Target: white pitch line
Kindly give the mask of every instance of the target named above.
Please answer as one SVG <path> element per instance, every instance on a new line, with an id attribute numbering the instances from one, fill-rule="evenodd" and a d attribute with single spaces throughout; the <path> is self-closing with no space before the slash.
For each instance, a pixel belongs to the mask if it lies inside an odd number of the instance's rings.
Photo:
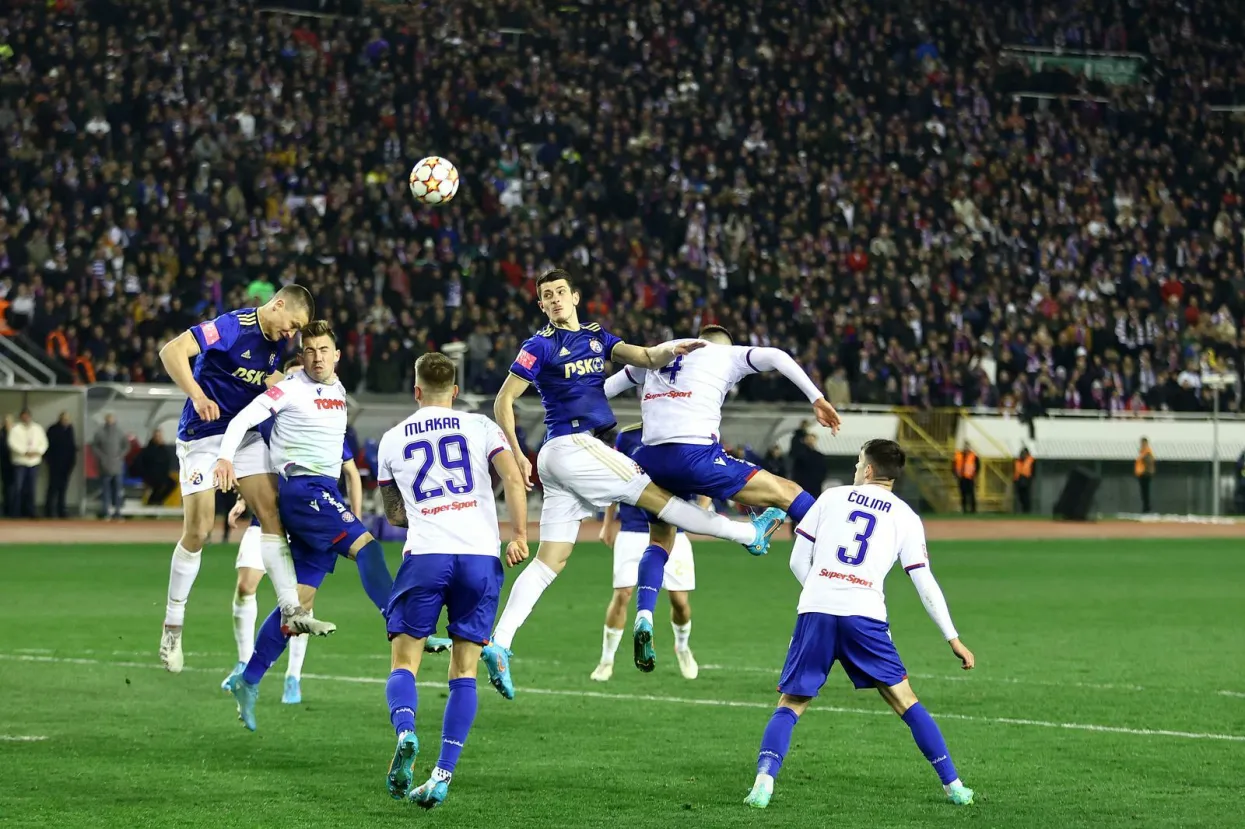
<path id="1" fill-rule="evenodd" d="M 1092 732 L 1236 742 L 1245 742 L 1245 735 L 1125 727 L 1004 717 L 991 717 L 938 712 L 940 718 L 982 723 L 1016 725 Z M 654 695 L 642 695 L 573 690 L 520 687 L 519 694 L 608 700 L 630 702 L 654 702 L 683 705 L 773 710 L 773 703 Z M 87 665 L 162 670 L 161 666 L 152 662 L 113 662 L 105 660 L 0 653 L 0 659 L 24 662 Z M 307 673 L 304 678 L 358 684 L 384 684 L 388 678 Z M 890 712 L 881 708 L 867 709 L 822 705 L 811 708 L 815 711 L 870 716 L 890 716 Z M 219 674 L 219 668 L 183 668 L 184 671 Z M 417 682 L 418 687 L 444 688 L 443 682 Z"/>
<path id="2" fill-rule="evenodd" d="M 0 736 L 0 742 L 38 742 L 48 740 L 48 736 L 34 735 L 10 735 L 4 734 Z"/>
<path id="3" fill-rule="evenodd" d="M 1245 698 L 1245 692 L 1241 692 L 1228 690 L 1220 690 L 1215 693 L 1222 696 L 1237 698 Z"/>

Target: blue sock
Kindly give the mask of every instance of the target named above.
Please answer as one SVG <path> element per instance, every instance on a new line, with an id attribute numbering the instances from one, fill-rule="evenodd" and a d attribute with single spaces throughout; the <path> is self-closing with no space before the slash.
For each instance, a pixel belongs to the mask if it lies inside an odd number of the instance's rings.
<path id="1" fill-rule="evenodd" d="M 958 775 L 938 725 L 921 703 L 917 702 L 902 715 L 902 719 L 909 726 L 916 744 L 934 768 L 943 784 L 948 784 L 957 779 Z"/>
<path id="2" fill-rule="evenodd" d="M 806 491 L 802 490 L 787 508 L 786 511 L 792 520 L 798 524 L 815 504 L 816 498 Z"/>
<path id="3" fill-rule="evenodd" d="M 475 717 L 478 703 L 476 678 L 472 677 L 465 677 L 449 681 L 449 695 L 444 714 L 441 751 L 435 768 L 452 776 Z"/>
<path id="4" fill-rule="evenodd" d="M 651 613 L 655 610 L 658 597 L 664 577 L 664 568 L 669 558 L 669 554 L 664 548 L 651 543 L 645 550 L 639 564 L 636 591 L 637 611 L 647 610 Z"/>
<path id="5" fill-rule="evenodd" d="M 288 646 L 288 638 L 281 632 L 281 613 L 278 607 L 267 617 L 261 626 L 256 638 L 254 651 L 241 676 L 246 683 L 254 685 L 259 683 L 273 663 L 278 659 Z"/>
<path id="6" fill-rule="evenodd" d="M 780 706 L 773 713 L 763 735 L 757 763 L 758 774 L 766 774 L 775 778 L 783 763 L 786 754 L 789 749 L 793 730 L 798 721 L 798 717 L 792 709 Z"/>
<path id="7" fill-rule="evenodd" d="M 395 669 L 391 673 L 386 684 L 386 692 L 391 715 L 391 721 L 397 735 L 405 731 L 415 731 L 415 714 L 418 702 L 415 676 L 408 669 Z"/>
<path id="8" fill-rule="evenodd" d="M 383 547 L 374 539 L 357 552 L 356 561 L 363 587 L 368 596 L 383 614 L 386 609 L 393 590 L 393 580 L 385 561 Z"/>

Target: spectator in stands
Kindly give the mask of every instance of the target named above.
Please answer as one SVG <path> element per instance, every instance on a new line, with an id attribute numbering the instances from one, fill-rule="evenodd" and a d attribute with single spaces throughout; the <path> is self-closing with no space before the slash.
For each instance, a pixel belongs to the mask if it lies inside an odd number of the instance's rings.
<path id="1" fill-rule="evenodd" d="M 130 474 L 143 480 L 148 492 L 145 503 L 149 506 L 161 506 L 178 485 L 174 476 L 176 469 L 176 458 L 174 448 L 164 441 L 162 429 L 155 428 L 148 443 L 131 462 Z"/>
<path id="2" fill-rule="evenodd" d="M 9 445 L 8 439 L 13 430 L 14 420 L 12 416 L 5 414 L 0 425 L 0 515 L 7 517 L 15 517 L 18 512 L 16 504 L 16 495 L 15 470 L 12 451 Z"/>
<path id="3" fill-rule="evenodd" d="M 48 448 L 47 436 L 43 427 L 33 420 L 31 412 L 24 408 L 19 417 L 19 421 L 9 429 L 8 442 L 14 465 L 14 494 L 13 503 L 16 508 L 14 514 L 27 518 L 36 518 L 36 484 L 43 457 Z"/>
<path id="4" fill-rule="evenodd" d="M 124 499 L 123 475 L 125 460 L 130 448 L 129 439 L 122 429 L 117 425 L 115 415 L 110 412 L 105 414 L 104 422 L 96 431 L 91 444 L 98 466 L 101 491 L 100 520 L 122 520 L 122 510 Z"/>
<path id="5" fill-rule="evenodd" d="M 68 518 L 66 501 L 67 491 L 72 473 L 76 464 L 77 450 L 75 431 L 68 412 L 61 412 L 56 422 L 46 429 L 48 448 L 45 458 L 47 469 L 47 484 L 44 511 L 45 516 L 49 518 Z"/>
<path id="6" fill-rule="evenodd" d="M 1141 499 L 1141 513 L 1152 513 L 1151 492 L 1151 484 L 1156 471 L 1156 462 L 1154 453 L 1147 438 L 1143 437 L 1140 442 L 1139 451 L 1134 466 L 1134 472 L 1139 484 Z"/>

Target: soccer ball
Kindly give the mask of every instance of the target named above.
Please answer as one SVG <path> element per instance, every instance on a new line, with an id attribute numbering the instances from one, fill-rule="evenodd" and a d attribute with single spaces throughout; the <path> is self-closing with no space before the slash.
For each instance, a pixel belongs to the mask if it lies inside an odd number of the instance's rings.
<path id="1" fill-rule="evenodd" d="M 433 156 L 422 159 L 414 165 L 409 177 L 409 184 L 412 195 L 418 202 L 428 205 L 438 205 L 450 201 L 459 189 L 459 174 L 454 165 L 448 160 L 440 157 Z"/>

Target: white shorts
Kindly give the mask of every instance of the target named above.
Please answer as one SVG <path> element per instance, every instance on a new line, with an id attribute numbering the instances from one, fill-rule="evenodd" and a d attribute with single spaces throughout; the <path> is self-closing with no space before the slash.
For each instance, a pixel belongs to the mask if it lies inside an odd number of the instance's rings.
<path id="1" fill-rule="evenodd" d="M 181 495 L 185 496 L 214 489 L 213 471 L 223 439 L 222 433 L 191 441 L 178 440 L 176 446 L 180 469 Z M 240 479 L 254 475 L 271 473 L 268 448 L 259 432 L 249 431 L 245 435 L 233 461 L 236 477 Z"/>
<path id="2" fill-rule="evenodd" d="M 261 549 L 261 528 L 253 525 L 248 527 L 243 534 L 240 542 L 235 565 L 235 569 L 248 568 L 265 572 Z"/>
<path id="3" fill-rule="evenodd" d="M 590 434 L 580 433 L 553 438 L 545 443 L 538 454 L 537 466 L 544 493 L 540 524 L 541 541 L 572 542 L 577 540 L 580 523 L 611 504 L 620 502 L 634 504 L 651 480 L 635 462 Z"/>
<path id="4" fill-rule="evenodd" d="M 649 543 L 649 534 L 637 532 L 619 532 L 613 548 L 613 588 L 634 588 L 638 580 L 638 567 L 643 554 Z M 677 534 L 673 549 L 664 569 L 663 588 L 668 591 L 693 591 L 695 587 L 695 573 L 692 546 L 686 534 L 681 532 Z"/>

